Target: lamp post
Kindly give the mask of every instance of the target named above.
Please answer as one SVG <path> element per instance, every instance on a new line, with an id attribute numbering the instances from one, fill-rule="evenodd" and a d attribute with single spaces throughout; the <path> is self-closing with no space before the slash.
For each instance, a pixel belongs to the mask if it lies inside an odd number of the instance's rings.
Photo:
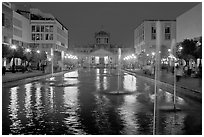
<path id="1" fill-rule="evenodd" d="M 38 65 L 37 69 L 40 70 L 40 61 L 38 59 L 40 58 L 37 58 Z M 35 51 L 39 54 L 40 54 L 40 50 Z M 39 55 L 39 57 L 40 57 L 40 56 Z"/>
<path id="2" fill-rule="evenodd" d="M 12 69 L 12 73 L 15 73 L 15 58 L 14 58 L 16 47 L 17 49 L 16 45 L 12 45 L 11 48 L 13 51 L 13 60 Z"/>

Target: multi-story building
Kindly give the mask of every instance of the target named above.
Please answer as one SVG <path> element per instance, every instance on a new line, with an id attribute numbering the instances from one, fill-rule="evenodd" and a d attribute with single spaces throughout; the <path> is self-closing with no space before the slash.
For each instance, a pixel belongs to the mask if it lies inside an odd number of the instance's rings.
<path id="1" fill-rule="evenodd" d="M 116 45 L 111 44 L 110 39 L 110 33 L 106 32 L 102 30 L 103 31 L 96 32 L 94 37 L 95 39 L 95 43 L 93 44 L 88 45 L 79 47 L 69 48 L 69 53 L 72 54 L 77 55 L 78 59 L 78 62 L 75 61 L 77 60 L 73 60 L 72 59 L 73 63 L 78 63 L 83 66 L 88 67 L 116 67 L 118 64 L 118 51 L 119 47 Z M 129 48 L 123 48 L 121 47 L 120 46 L 122 55 L 121 54 L 121 59 L 128 53 L 130 54 L 133 49 Z"/>
<path id="2" fill-rule="evenodd" d="M 13 35 L 12 44 L 16 45 L 17 46 L 22 46 L 26 48 L 30 46 L 29 45 L 31 42 L 31 32 L 30 23 L 29 19 L 25 17 L 19 13 L 15 11 L 13 11 Z"/>
<path id="3" fill-rule="evenodd" d="M 13 31 L 13 24 L 12 26 L 13 18 L 13 13 L 12 8 L 10 3 L 6 2 L 2 2 L 2 46 L 8 47 L 6 46 L 10 47 L 11 43 L 12 45 Z M 7 62 L 5 57 L 4 59 L 3 57 L 2 62 L 3 63 L 2 66 L 6 66 Z"/>
<path id="4" fill-rule="evenodd" d="M 203 46 L 201 45 L 200 45 L 202 40 L 202 3 L 200 3 L 195 6 L 182 14 L 176 18 L 176 28 L 177 26 L 176 35 L 176 39 L 177 43 L 183 42 L 185 38 L 186 39 L 191 39 L 197 41 L 197 46 Z M 198 60 L 197 61 L 191 60 L 188 62 L 187 62 L 190 66 L 194 66 L 195 65 L 199 66 L 200 63 L 202 66 L 202 51 L 200 51 L 201 57 L 196 59 Z M 200 50 L 202 49 L 201 47 Z M 191 64 L 193 65 L 190 65 Z"/>
<path id="5" fill-rule="evenodd" d="M 36 51 L 39 50 L 39 51 L 43 51 L 47 54 L 49 59 L 53 58 L 54 62 L 54 65 L 58 66 L 61 68 L 63 68 L 64 55 L 67 51 L 68 45 L 68 29 L 58 20 L 53 16 L 50 14 L 44 13 L 42 12 L 38 9 L 30 9 L 26 11 L 20 10 L 10 3 L 3 3 L 2 5 L 3 9 L 2 16 L 2 39 L 3 44 L 20 46 L 24 48 L 29 48 Z M 16 58 L 15 61 L 17 65 L 21 64 L 21 60 Z M 13 62 L 12 60 L 11 63 Z"/>
<path id="6" fill-rule="evenodd" d="M 42 13 L 40 10 L 36 9 L 30 9 L 30 15 L 31 35 L 31 47 L 34 48 L 41 50 L 39 51 L 44 51 L 49 55 L 53 54 L 55 56 L 54 60 L 55 64 L 59 65 L 62 67 L 64 67 L 60 65 L 64 64 L 62 62 L 64 58 L 64 55 L 67 50 L 68 46 L 68 29 L 60 22 L 54 17 L 50 14 Z M 53 52 L 53 53 L 50 52 L 54 51 Z"/>
<path id="7" fill-rule="evenodd" d="M 157 38 L 156 37 L 156 22 L 159 21 L 160 21 L 161 27 L 161 39 L 160 37 L 161 42 L 161 46 L 160 50 L 161 56 L 162 57 L 164 58 L 168 56 L 168 51 L 171 47 L 172 40 L 176 38 L 176 21 L 174 20 L 144 20 L 134 31 L 134 46 L 137 57 L 140 64 L 145 65 L 145 64 L 149 57 L 150 58 L 155 54 Z"/>
<path id="8" fill-rule="evenodd" d="M 12 41 L 13 33 L 13 28 L 12 24 L 13 20 L 12 22 L 13 18 L 13 13 L 12 9 L 11 4 L 7 2 L 3 2 L 2 5 L 2 44 L 10 45 Z"/>
<path id="9" fill-rule="evenodd" d="M 176 40 L 177 42 L 181 42 L 185 39 L 192 39 L 197 38 L 202 36 L 202 3 L 199 3 L 199 4 L 182 14 L 176 18 L 176 29 L 177 27 L 176 34 Z"/>

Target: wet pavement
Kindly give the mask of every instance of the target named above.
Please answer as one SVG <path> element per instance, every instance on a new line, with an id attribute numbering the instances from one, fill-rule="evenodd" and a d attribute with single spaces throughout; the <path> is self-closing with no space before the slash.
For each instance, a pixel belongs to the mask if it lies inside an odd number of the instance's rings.
<path id="1" fill-rule="evenodd" d="M 123 134 L 128 135 L 132 134 L 137 135 L 141 134 L 144 135 L 153 133 L 153 113 L 154 91 L 154 84 L 123 72 L 121 76 L 118 76 L 117 70 L 105 69 L 80 69 L 75 71 L 66 73 L 52 78 L 48 78 L 28 83 L 21 84 L 13 87 L 3 87 L 2 92 L 2 130 L 3 134 L 54 134 L 58 135 L 65 134 L 94 134 L 100 135 L 104 134 L 115 135 Z M 169 135 L 174 134 L 202 134 L 202 104 L 182 97 L 183 96 L 177 97 L 177 107 L 181 108 L 181 111 L 176 112 L 162 111 L 158 108 L 171 106 L 173 102 L 173 95 L 170 93 L 165 91 L 165 88 L 159 87 L 158 94 L 159 94 L 157 107 L 156 128 L 156 133 L 159 134 Z M 108 93 L 117 90 L 128 92 L 128 94 L 114 95 Z"/>

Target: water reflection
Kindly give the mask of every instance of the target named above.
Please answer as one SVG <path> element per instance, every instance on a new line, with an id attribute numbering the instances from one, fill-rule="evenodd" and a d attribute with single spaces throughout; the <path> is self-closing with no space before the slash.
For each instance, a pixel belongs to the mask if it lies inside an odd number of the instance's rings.
<path id="1" fill-rule="evenodd" d="M 124 126 L 125 126 L 123 130 L 124 134 L 137 134 L 138 127 L 137 118 L 135 113 L 138 109 L 138 107 L 136 103 L 137 101 L 136 102 L 136 97 L 133 95 L 128 95 L 124 97 L 124 101 L 123 105 L 119 108 L 119 112 L 121 116 L 121 118 L 124 122 Z"/>
<path id="2" fill-rule="evenodd" d="M 92 113 L 94 114 L 92 114 L 95 120 L 95 127 L 97 127 L 100 134 L 102 134 L 110 132 L 110 128 L 111 126 L 109 121 L 108 110 L 110 106 L 110 102 L 108 98 L 107 97 L 103 95 L 95 94 L 96 107 Z"/>
<path id="3" fill-rule="evenodd" d="M 51 86 L 50 88 L 49 99 L 50 99 L 49 104 L 50 104 L 49 106 L 50 110 L 49 108 L 51 114 L 52 112 L 53 114 L 54 108 L 54 99 L 53 101 L 54 95 L 54 87 Z"/>
<path id="4" fill-rule="evenodd" d="M 98 69 L 96 69 L 96 79 L 95 83 L 97 91 L 99 91 L 101 87 L 100 76 L 100 70 Z"/>
<path id="5" fill-rule="evenodd" d="M 121 89 L 135 92 L 130 95 L 111 95 L 103 94 L 103 90 L 114 90 L 117 86 L 117 76 L 102 75 L 110 71 L 105 69 L 90 69 L 90 75 L 86 75 L 85 70 L 80 70 L 79 78 L 66 78 L 62 75 L 54 77 L 57 79 L 53 83 L 67 82 L 77 83 L 80 79 L 80 84 L 64 87 L 50 86 L 50 83 L 45 78 L 40 81 L 21 85 L 19 87 L 3 88 L 4 105 L 2 110 L 3 116 L 2 120 L 4 121 L 2 125 L 4 134 L 144 134 L 152 134 L 153 108 L 152 102 L 154 98 L 154 85 L 148 82 L 127 74 L 122 76 L 121 81 Z M 185 109 L 180 112 L 175 113 L 159 111 L 158 114 L 158 134 L 201 134 L 202 120 L 201 105 L 195 102 L 187 100 L 177 96 L 177 106 Z M 173 95 L 161 88 L 159 91 L 162 105 L 171 104 L 173 103 Z M 112 70 L 116 72 L 118 70 Z"/>
<path id="6" fill-rule="evenodd" d="M 64 100 L 64 112 L 65 116 L 64 117 L 64 121 L 63 121 L 71 134 L 85 134 L 83 130 L 82 129 L 78 129 L 78 127 L 82 127 L 80 122 L 79 120 L 78 113 L 77 113 L 79 109 L 78 96 L 78 87 L 74 87 L 75 86 L 71 87 L 65 87 L 64 90 L 64 96 L 63 94 Z"/>
<path id="7" fill-rule="evenodd" d="M 133 92 L 137 90 L 136 83 L 137 85 L 136 78 L 137 77 L 130 75 L 124 75 L 124 79 L 123 84 L 124 89 L 129 91 Z"/>
<path id="8" fill-rule="evenodd" d="M 36 100 L 35 102 L 37 103 L 35 105 L 37 110 L 36 114 L 37 112 L 36 120 L 40 120 L 38 119 L 42 118 L 43 114 L 42 113 L 43 105 L 42 107 L 42 102 L 41 97 L 42 99 L 41 86 L 42 86 L 41 83 L 37 83 L 39 84 L 36 84 L 36 92 L 35 96 Z"/>
<path id="9" fill-rule="evenodd" d="M 185 113 L 181 112 L 177 112 L 179 113 L 170 113 L 169 112 L 168 117 L 164 115 L 161 115 L 161 117 L 164 117 L 164 120 L 166 124 L 164 124 L 161 126 L 159 127 L 163 127 L 162 130 L 160 128 L 159 132 L 160 130 L 160 134 L 164 134 L 167 133 L 165 134 L 176 135 L 183 134 L 183 131 L 182 131 L 184 127 L 184 124 L 181 123 L 184 123 L 184 118 L 186 117 Z"/>
<path id="10" fill-rule="evenodd" d="M 106 90 L 108 89 L 108 83 L 107 76 L 104 76 L 103 79 L 103 89 Z"/>
<path id="11" fill-rule="evenodd" d="M 10 126 L 11 132 L 14 133 L 18 133 L 21 129 L 21 121 L 18 117 L 19 111 L 19 104 L 17 92 L 19 88 L 20 87 L 14 87 L 10 89 L 10 102 L 9 107 L 8 105 L 10 119 L 12 123 Z"/>

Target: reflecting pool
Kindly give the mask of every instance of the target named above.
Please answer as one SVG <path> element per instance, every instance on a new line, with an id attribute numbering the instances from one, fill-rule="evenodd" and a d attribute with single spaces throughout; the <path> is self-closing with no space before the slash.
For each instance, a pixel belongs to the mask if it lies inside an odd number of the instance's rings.
<path id="1" fill-rule="evenodd" d="M 144 135 L 153 134 L 153 113 L 154 91 L 154 84 L 123 72 L 121 76 L 117 77 L 117 70 L 111 69 L 80 69 L 49 79 L 51 78 L 42 79 L 38 81 L 23 84 L 13 87 L 4 87 L 2 90 L 2 130 L 3 134 L 54 134 L 58 135 L 65 134 L 76 134 L 81 135 L 86 134 L 103 135 L 101 134 L 112 135 L 125 134 L 130 135 L 132 134 L 137 135 L 141 134 Z M 168 135 L 175 134 L 201 134 L 202 128 L 202 104 L 181 97 L 177 97 L 177 106 L 183 110 L 175 113 L 173 112 L 159 111 L 158 109 L 156 120 L 156 133 Z M 167 106 L 172 104 L 173 100 L 173 95 L 161 87 L 158 91 L 159 97 L 158 106 Z M 131 94 L 119 95 L 103 94 L 112 91 L 116 91 L 119 86 L 120 90 L 131 92 Z M 120 85 L 118 86 L 118 78 L 120 78 Z"/>

